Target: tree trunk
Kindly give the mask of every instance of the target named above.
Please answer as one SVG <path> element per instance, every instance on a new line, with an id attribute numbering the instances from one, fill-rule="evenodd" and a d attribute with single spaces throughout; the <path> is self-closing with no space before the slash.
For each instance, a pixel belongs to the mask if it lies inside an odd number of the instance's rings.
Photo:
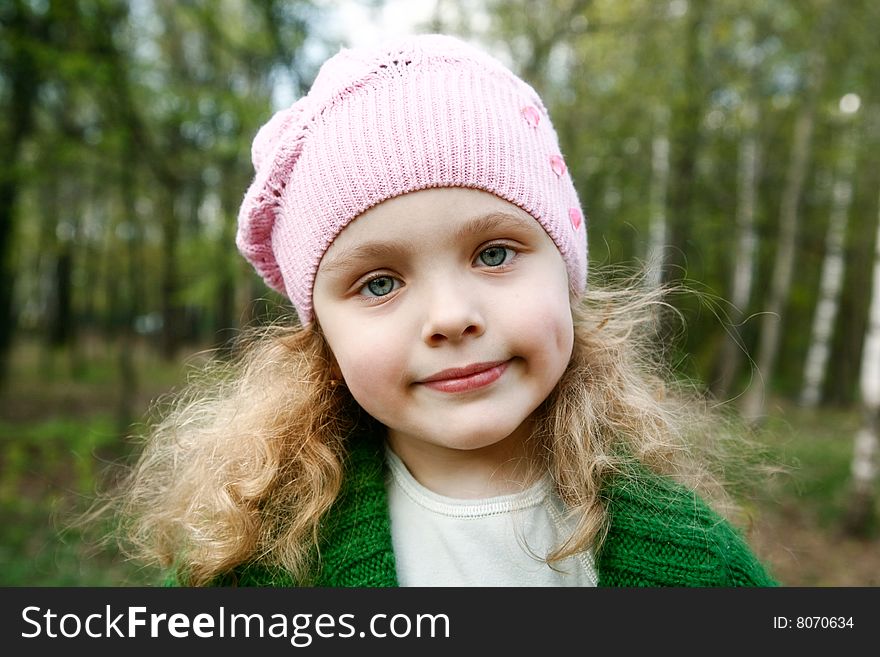
<path id="1" fill-rule="evenodd" d="M 720 353 L 718 376 L 713 385 L 713 394 L 720 399 L 726 399 L 738 371 L 744 350 L 738 331 L 751 298 L 755 265 L 757 238 L 755 227 L 755 215 L 759 161 L 759 152 L 755 129 L 757 122 L 757 110 L 755 104 L 749 103 L 744 111 L 744 132 L 740 142 L 738 161 L 738 178 L 736 220 L 737 234 L 735 255 L 733 259 L 731 309 L 729 315 L 729 325 Z"/>
<path id="2" fill-rule="evenodd" d="M 120 258 L 126 261 L 124 277 L 128 285 L 123 285 L 120 302 L 122 319 L 118 345 L 118 357 L 119 395 L 117 409 L 117 425 L 121 434 L 127 434 L 132 418 L 136 415 L 135 406 L 138 389 L 138 377 L 134 359 L 135 341 L 134 326 L 140 303 L 140 270 L 137 254 L 140 247 L 141 233 L 135 204 L 136 192 L 135 186 L 136 174 L 132 167 L 122 167 L 119 187 L 123 217 L 122 221 L 127 224 L 125 247 L 125 255 Z M 125 146 L 126 161 L 136 163 L 135 146 L 129 139 Z"/>
<path id="3" fill-rule="evenodd" d="M 842 147 L 840 168 L 832 190 L 831 209 L 825 244 L 825 253 L 821 272 L 819 293 L 813 321 L 809 348 L 805 362 L 804 377 L 800 400 L 803 405 L 813 408 L 820 400 L 822 387 L 825 379 L 833 332 L 839 306 L 845 267 L 844 256 L 844 245 L 852 197 L 852 179 L 854 163 L 852 140 L 845 138 Z"/>
<path id="4" fill-rule="evenodd" d="M 700 127 L 707 95 L 704 91 L 700 37 L 704 25 L 707 3 L 699 1 L 689 3 L 682 36 L 684 53 L 681 88 L 677 89 L 678 102 L 671 107 L 671 132 L 670 139 L 671 177 L 669 189 L 667 236 L 668 253 L 665 259 L 663 282 L 668 283 L 687 277 L 687 257 L 692 214 L 697 157 L 700 143 Z"/>
<path id="5" fill-rule="evenodd" d="M 177 258 L 177 247 L 179 235 L 179 220 L 177 214 L 177 205 L 180 201 L 179 187 L 168 185 L 164 191 L 165 203 L 162 224 L 161 293 L 162 330 L 161 353 L 166 360 L 170 361 L 175 358 L 179 344 L 180 332 L 180 310 L 177 297 L 180 288 Z"/>
<path id="6" fill-rule="evenodd" d="M 666 199 L 667 195 L 670 165 L 669 160 L 669 140 L 667 136 L 665 122 L 661 118 L 658 122 L 658 133 L 652 141 L 652 173 L 649 196 L 649 241 L 647 255 L 646 278 L 645 282 L 648 287 L 655 288 L 662 284 L 663 272 L 663 265 L 667 236 Z"/>
<path id="7" fill-rule="evenodd" d="M 816 91 L 820 85 L 823 60 L 817 58 L 811 78 L 812 93 L 800 110 L 795 124 L 791 156 L 781 203 L 778 244 L 771 281 L 770 296 L 765 306 L 760 329 L 759 347 L 756 360 L 757 372 L 743 399 L 742 415 L 750 423 L 757 423 L 763 418 L 766 389 L 772 379 L 778 352 L 785 307 L 790 293 L 800 221 L 799 207 L 811 153 L 811 145 L 816 113 Z"/>
<path id="8" fill-rule="evenodd" d="M 878 433 L 880 422 L 880 211 L 879 209 L 869 317 L 865 338 L 860 376 L 860 394 L 864 417 L 863 425 L 856 434 L 851 465 L 851 494 L 845 521 L 846 528 L 853 534 L 865 534 L 874 523 L 876 510 L 876 491 L 878 476 L 878 459 L 880 455 L 880 439 Z"/>
<path id="9" fill-rule="evenodd" d="M 49 252 L 49 256 L 54 259 L 52 266 L 53 271 L 50 284 L 48 315 L 48 340 L 50 348 L 57 351 L 70 348 L 74 339 L 75 324 L 73 313 L 73 289 L 74 249 L 80 229 L 80 220 L 79 193 L 71 193 L 71 185 L 62 180 L 61 184 L 53 187 L 52 193 L 56 197 L 48 201 L 52 216 L 45 218 L 52 235 L 52 247 Z"/>
<path id="10" fill-rule="evenodd" d="M 224 355 L 228 355 L 236 331 L 241 327 L 242 318 L 241 309 L 237 304 L 238 284 L 240 278 L 237 274 L 239 270 L 237 266 L 239 259 L 235 253 L 234 260 L 230 258 L 230 246 L 235 244 L 236 222 L 230 218 L 235 217 L 240 200 L 240 194 L 230 192 L 232 187 L 225 184 L 219 192 L 220 198 L 218 210 L 221 224 L 220 239 L 215 257 L 220 274 L 216 296 L 217 300 L 215 314 L 214 339 L 218 341 Z M 221 173 L 221 180 L 235 180 L 235 161 L 229 161 L 224 163 Z"/>
<path id="11" fill-rule="evenodd" d="M 20 189 L 17 168 L 21 146 L 33 129 L 39 82 L 39 66 L 28 43 L 32 40 L 45 38 L 48 29 L 44 20 L 37 24 L 26 2 L 12 2 L 4 32 L 8 40 L 8 47 L 12 49 L 11 65 L 4 77 L 10 100 L 3 118 L 7 128 L 1 132 L 5 137 L 0 147 L 3 157 L 0 170 L 0 389 L 4 385 L 8 371 L 8 359 L 14 330 L 17 320 L 13 299 L 17 268 L 13 252 L 14 218 L 17 199 Z"/>
<path id="12" fill-rule="evenodd" d="M 56 290 L 54 283 L 56 276 L 55 272 L 58 250 L 58 235 L 59 193 L 61 176 L 56 174 L 47 177 L 44 185 L 40 186 L 37 196 L 37 214 L 40 224 L 36 246 L 38 256 L 35 261 L 35 271 L 38 284 L 36 290 L 40 312 L 41 343 L 39 369 L 48 380 L 53 380 L 56 374 L 55 351 L 52 347 L 52 329 L 54 322 L 53 313 L 56 306 L 55 298 Z"/>

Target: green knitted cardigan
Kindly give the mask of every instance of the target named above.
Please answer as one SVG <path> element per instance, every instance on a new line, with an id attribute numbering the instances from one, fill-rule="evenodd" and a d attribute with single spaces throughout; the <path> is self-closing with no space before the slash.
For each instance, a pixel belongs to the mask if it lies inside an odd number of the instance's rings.
<path id="1" fill-rule="evenodd" d="M 606 538 L 595 558 L 599 586 L 630 587 L 724 587 L 777 585 L 751 551 L 740 533 L 689 490 L 664 478 L 644 473 L 638 477 L 621 477 L 603 493 L 610 522 Z M 323 522 L 320 546 L 320 565 L 311 585 L 323 587 L 392 587 L 397 585 L 386 490 L 386 474 L 382 444 L 362 435 L 352 440 L 342 492 Z M 256 564 L 248 564 L 214 580 L 213 586 L 297 586 L 288 572 Z M 176 577 L 165 583 L 174 586 Z"/>

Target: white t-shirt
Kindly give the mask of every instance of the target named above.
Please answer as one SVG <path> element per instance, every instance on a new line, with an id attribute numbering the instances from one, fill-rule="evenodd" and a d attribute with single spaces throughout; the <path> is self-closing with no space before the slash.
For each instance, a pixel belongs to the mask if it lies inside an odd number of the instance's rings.
<path id="1" fill-rule="evenodd" d="M 565 519 L 563 502 L 556 495 L 549 475 L 522 492 L 483 499 L 456 499 L 434 493 L 417 482 L 397 455 L 386 449 L 390 472 L 387 484 L 392 536 L 399 585 L 404 586 L 596 586 L 597 577 L 591 551 L 585 551 L 550 566 L 542 559 L 569 536 L 574 527 Z"/>

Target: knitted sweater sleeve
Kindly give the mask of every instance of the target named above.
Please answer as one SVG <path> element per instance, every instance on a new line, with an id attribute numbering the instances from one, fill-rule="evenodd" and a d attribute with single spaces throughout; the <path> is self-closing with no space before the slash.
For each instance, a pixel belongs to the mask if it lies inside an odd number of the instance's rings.
<path id="1" fill-rule="evenodd" d="M 710 508 L 699 496 L 681 486 L 653 476 L 626 480 L 613 486 L 606 500 L 609 517 L 609 530 L 596 558 L 602 586 L 637 587 L 641 586 L 704 587 L 778 586 L 748 546 L 743 536 L 736 528 Z"/>

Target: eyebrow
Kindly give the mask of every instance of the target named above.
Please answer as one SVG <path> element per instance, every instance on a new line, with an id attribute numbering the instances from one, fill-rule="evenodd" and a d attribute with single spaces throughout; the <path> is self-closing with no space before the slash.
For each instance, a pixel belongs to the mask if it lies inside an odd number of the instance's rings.
<path id="1" fill-rule="evenodd" d="M 359 261 L 375 259 L 389 259 L 415 247 L 412 241 L 369 241 L 339 251 L 330 260 L 321 263 L 320 268 L 326 273 L 335 273 L 348 268 Z M 464 240 L 472 236 L 499 230 L 532 230 L 538 226 L 537 222 L 508 212 L 497 211 L 470 219 L 456 229 L 452 237 L 456 241 Z"/>
<path id="2" fill-rule="evenodd" d="M 475 235 L 495 230 L 504 230 L 531 229 L 538 224 L 534 220 L 525 218 L 509 212 L 497 211 L 485 215 L 474 217 L 455 230 L 454 237 L 456 241 Z"/>

